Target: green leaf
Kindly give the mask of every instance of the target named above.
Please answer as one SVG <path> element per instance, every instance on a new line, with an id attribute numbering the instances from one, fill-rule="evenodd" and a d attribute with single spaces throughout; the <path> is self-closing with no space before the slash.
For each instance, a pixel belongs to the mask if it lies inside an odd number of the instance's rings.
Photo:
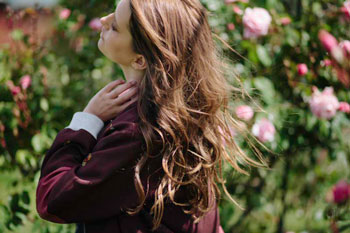
<path id="1" fill-rule="evenodd" d="M 41 109 L 45 111 L 46 112 L 47 112 L 49 108 L 49 104 L 47 99 L 45 98 L 41 98 L 40 101 L 40 105 Z"/>
<path id="2" fill-rule="evenodd" d="M 328 137 L 330 128 L 330 123 L 329 121 L 324 119 L 320 119 L 319 122 L 319 126 L 320 134 L 325 137 Z"/>
<path id="3" fill-rule="evenodd" d="M 270 104 L 274 102 L 275 102 L 275 91 L 272 81 L 265 77 L 256 77 L 254 80 L 254 86 L 260 91 L 262 95 L 262 99 L 263 99 L 265 103 Z"/>
<path id="4" fill-rule="evenodd" d="M 310 36 L 307 32 L 303 31 L 302 30 L 301 38 L 302 36 L 301 41 L 301 46 L 304 48 L 308 48 L 308 45 L 310 40 Z"/>
<path id="5" fill-rule="evenodd" d="M 311 131 L 313 129 L 317 122 L 317 118 L 311 114 L 306 114 L 306 130 Z"/>
<path id="6" fill-rule="evenodd" d="M 257 55 L 261 63 L 266 67 L 271 66 L 272 62 L 271 58 L 267 50 L 264 46 L 260 45 L 257 45 Z"/>
<path id="7" fill-rule="evenodd" d="M 324 9 L 323 11 L 321 3 L 317 2 L 313 2 L 312 5 L 312 10 L 313 14 L 321 18 L 322 17 L 324 16 Z"/>
<path id="8" fill-rule="evenodd" d="M 292 47 L 298 46 L 296 45 L 299 43 L 300 37 L 299 33 L 296 29 L 288 28 L 288 27 L 284 30 L 286 30 L 286 35 L 285 39 L 287 44 L 288 44 Z"/>
<path id="9" fill-rule="evenodd" d="M 42 135 L 44 134 L 37 134 L 32 137 L 31 143 L 35 151 L 40 153 L 41 152 L 45 149 L 46 141 L 47 141 L 45 136 Z"/>
<path id="10" fill-rule="evenodd" d="M 20 149 L 21 150 L 17 150 L 16 155 L 16 161 L 20 164 L 24 165 L 28 162 L 26 162 L 26 158 L 30 155 L 29 151 Z"/>

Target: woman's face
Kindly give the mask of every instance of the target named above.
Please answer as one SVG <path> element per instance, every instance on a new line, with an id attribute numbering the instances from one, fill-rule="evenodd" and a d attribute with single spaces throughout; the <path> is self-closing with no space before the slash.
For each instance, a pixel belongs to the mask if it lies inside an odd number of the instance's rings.
<path id="1" fill-rule="evenodd" d="M 130 5 L 129 0 L 121 0 L 117 6 L 116 11 L 100 19 L 102 24 L 101 36 L 98 42 L 98 47 L 101 52 L 107 57 L 114 62 L 126 67 L 130 66 L 133 58 L 135 58 L 135 54 L 132 49 L 132 37 L 129 30 L 129 22 L 131 14 Z"/>

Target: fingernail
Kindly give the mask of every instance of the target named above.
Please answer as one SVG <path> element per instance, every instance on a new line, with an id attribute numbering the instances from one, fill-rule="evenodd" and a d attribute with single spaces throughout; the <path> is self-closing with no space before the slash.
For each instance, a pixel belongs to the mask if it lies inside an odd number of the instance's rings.
<path id="1" fill-rule="evenodd" d="M 134 79 L 132 82 L 131 80 L 131 84 L 133 84 L 133 85 L 137 83 Z"/>

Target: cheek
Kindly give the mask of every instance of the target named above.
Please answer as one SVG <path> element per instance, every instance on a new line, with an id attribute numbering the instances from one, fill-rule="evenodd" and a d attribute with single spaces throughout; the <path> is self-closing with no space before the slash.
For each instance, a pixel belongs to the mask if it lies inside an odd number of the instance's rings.
<path id="1" fill-rule="evenodd" d="M 130 45 L 126 39 L 120 36 L 120 37 L 114 35 L 106 38 L 103 42 L 105 44 L 104 48 L 106 53 L 108 53 L 109 57 L 118 64 L 127 65 L 130 63 L 130 55 L 131 57 Z"/>

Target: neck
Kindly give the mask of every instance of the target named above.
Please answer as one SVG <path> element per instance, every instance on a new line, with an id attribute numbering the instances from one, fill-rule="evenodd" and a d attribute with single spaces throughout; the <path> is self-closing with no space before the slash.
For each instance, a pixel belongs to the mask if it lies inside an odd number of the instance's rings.
<path id="1" fill-rule="evenodd" d="M 145 72 L 144 70 L 137 70 L 130 66 L 126 67 L 121 65 L 121 67 L 127 82 L 134 81 L 134 79 L 137 83 L 137 85 L 139 85 L 141 81 L 144 76 Z"/>

